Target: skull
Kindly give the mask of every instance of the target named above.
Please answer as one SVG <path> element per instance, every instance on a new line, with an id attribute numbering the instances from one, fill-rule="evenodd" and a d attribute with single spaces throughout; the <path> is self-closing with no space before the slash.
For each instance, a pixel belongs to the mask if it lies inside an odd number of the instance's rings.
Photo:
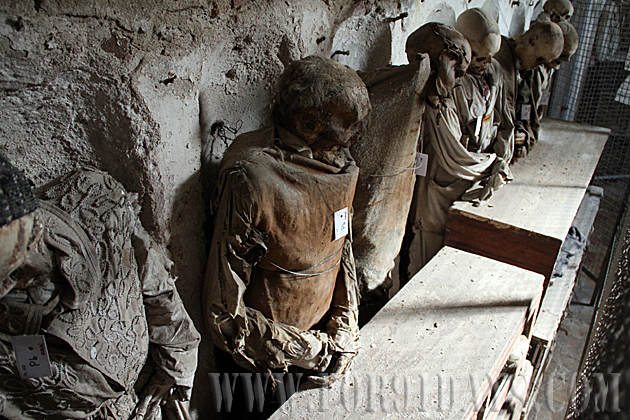
<path id="1" fill-rule="evenodd" d="M 578 47 L 578 35 L 576 30 L 571 23 L 570 23 L 565 19 L 561 19 L 556 23 L 561 29 L 563 33 L 564 43 L 563 50 L 559 57 L 551 62 L 550 65 L 552 68 L 556 69 L 564 62 L 569 61 L 571 56 L 575 53 Z"/>
<path id="2" fill-rule="evenodd" d="M 543 7 L 544 12 L 548 14 L 553 22 L 558 22 L 562 18 L 569 20 L 573 14 L 574 10 L 572 3 L 568 0 L 547 0 Z"/>
<path id="3" fill-rule="evenodd" d="M 409 62 L 414 61 L 420 53 L 428 53 L 430 60 L 432 73 L 437 75 L 435 82 L 435 87 L 439 95 L 444 97 L 448 95 L 455 85 L 456 80 L 464 76 L 470 63 L 471 55 L 471 49 L 469 43 L 463 35 L 451 27 L 437 22 L 430 22 L 420 27 L 407 38 L 406 45 L 406 51 Z"/>
<path id="4" fill-rule="evenodd" d="M 562 52 L 564 44 L 564 39 L 562 30 L 556 23 L 550 22 L 537 22 L 532 25 L 528 31 L 521 35 L 515 37 L 515 50 L 518 60 L 518 67 L 521 69 L 532 69 L 542 64 L 549 64 L 560 56 Z"/>
<path id="5" fill-rule="evenodd" d="M 472 51 L 472 58 L 468 71 L 475 74 L 483 74 L 487 69 L 494 55 L 499 51 L 501 44 L 501 37 L 498 25 L 487 12 L 478 8 L 473 8 L 464 12 L 457 18 L 456 29 L 465 36 L 470 44 Z"/>
<path id="6" fill-rule="evenodd" d="M 343 148 L 347 148 L 356 139 L 360 121 L 364 119 L 370 109 L 370 103 L 367 88 L 355 71 L 330 59 L 317 56 L 310 56 L 289 65 L 281 77 L 274 112 L 275 122 L 299 137 L 310 146 L 316 159 L 330 163 L 338 157 L 343 157 Z"/>

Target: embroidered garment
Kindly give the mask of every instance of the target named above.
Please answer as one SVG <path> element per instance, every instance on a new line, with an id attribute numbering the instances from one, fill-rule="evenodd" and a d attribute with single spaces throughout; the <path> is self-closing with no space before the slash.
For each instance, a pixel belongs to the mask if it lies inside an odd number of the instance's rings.
<path id="1" fill-rule="evenodd" d="M 172 264 L 144 230 L 134 209 L 136 195 L 126 193 L 120 184 L 107 174 L 93 169 L 84 169 L 58 179 L 36 191 L 45 228 L 44 241 L 52 252 L 54 269 L 46 283 L 24 291 L 13 291 L 0 302 L 0 415 L 12 418 L 82 418 L 95 412 L 104 403 L 125 395 L 134 396 L 134 386 L 150 352 L 157 369 L 173 378 L 179 386 L 191 388 L 197 363 L 197 348 L 200 338 L 180 299 L 169 269 Z M 53 377 L 38 379 L 20 379 L 8 336 L 23 334 L 45 334 L 53 367 Z M 119 419 L 128 417 L 134 404 L 127 402 L 128 409 L 118 414 Z M 43 303 L 41 296 L 53 296 Z"/>

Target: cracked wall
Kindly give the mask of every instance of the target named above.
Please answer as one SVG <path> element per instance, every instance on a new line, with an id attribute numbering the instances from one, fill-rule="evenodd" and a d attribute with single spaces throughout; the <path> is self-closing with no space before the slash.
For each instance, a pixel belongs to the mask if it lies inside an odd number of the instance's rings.
<path id="1" fill-rule="evenodd" d="M 409 33 L 431 19 L 454 25 L 454 18 L 468 7 L 485 7 L 497 18 L 504 34 L 527 26 L 533 5 L 505 0 L 403 0 L 399 1 L 351 0 L 154 0 L 134 1 L 112 0 L 47 0 L 19 1 L 0 0 L 0 149 L 38 186 L 79 166 L 92 165 L 108 171 L 130 190 L 140 194 L 142 206 L 141 220 L 157 240 L 170 251 L 182 299 L 204 335 L 200 298 L 206 254 L 204 236 L 205 209 L 223 153 L 237 133 L 257 129 L 268 123 L 277 78 L 289 62 L 311 54 L 334 55 L 338 61 L 362 71 L 385 65 L 405 63 L 404 42 Z M 213 402 L 206 397 L 209 385 L 207 374 L 213 367 L 212 346 L 204 336 L 191 410 L 195 418 L 207 418 Z"/>

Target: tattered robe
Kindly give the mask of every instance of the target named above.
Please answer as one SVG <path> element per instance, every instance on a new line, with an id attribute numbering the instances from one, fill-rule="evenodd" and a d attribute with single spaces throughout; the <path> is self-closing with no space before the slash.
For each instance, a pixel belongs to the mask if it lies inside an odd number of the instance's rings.
<path id="1" fill-rule="evenodd" d="M 531 91 L 532 97 L 532 102 L 536 105 L 538 121 L 543 117 L 543 110 L 545 105 L 541 103 L 543 92 L 549 92 L 551 88 L 552 77 L 555 71 L 553 68 L 546 64 L 542 64 L 534 69 L 533 82 Z M 550 15 L 543 11 L 539 14 L 535 20 L 535 22 L 547 22 L 551 21 Z M 537 139 L 539 128 L 539 123 L 535 133 Z"/>
<path id="2" fill-rule="evenodd" d="M 514 128 L 510 113 L 511 109 L 507 102 L 501 67 L 497 60 L 492 59 L 485 78 L 491 83 L 484 83 L 482 77 L 466 74 L 454 88 L 453 93 L 461 128 L 462 136 L 460 142 L 469 152 L 478 153 L 493 153 L 506 162 L 511 160 L 514 144 Z"/>
<path id="3" fill-rule="evenodd" d="M 415 179 L 414 167 L 424 105 L 424 88 L 430 73 L 429 59 L 425 56 L 424 60 L 418 60 L 408 65 L 387 67 L 368 73 L 360 73 L 369 91 L 372 110 L 365 120 L 360 141 L 352 145 L 351 152 L 361 171 L 353 204 L 355 212 L 353 220 L 353 248 L 356 260 L 357 274 L 364 301 L 387 291 L 392 285 L 391 272 L 395 265 L 394 261 L 400 251 L 413 194 Z"/>
<path id="4" fill-rule="evenodd" d="M 555 70 L 547 65 L 543 64 L 535 68 L 534 71 L 533 82 L 531 91 L 532 95 L 532 100 L 537 109 L 538 125 L 536 136 L 538 135 L 539 127 L 539 121 L 544 115 L 544 107 L 549 104 L 542 104 L 543 95 L 550 93 L 552 78 Z"/>
<path id="5" fill-rule="evenodd" d="M 517 158 L 526 155 L 537 144 L 540 125 L 540 121 L 539 110 L 537 104 L 537 99 L 541 95 L 539 87 L 541 73 L 539 72 L 538 67 L 533 69 L 525 70 L 520 71 L 516 110 L 515 130 L 525 133 L 526 137 L 525 150 L 517 150 L 518 154 L 515 154 Z M 529 111 L 529 117 L 524 111 L 524 107 L 528 107 Z"/>
<path id="6" fill-rule="evenodd" d="M 513 143 L 511 123 L 506 111 L 497 103 L 502 93 L 500 79 L 490 86 L 482 86 L 479 79 L 467 73 L 454 89 L 452 97 L 442 99 L 438 108 L 427 106 L 425 111 L 423 140 L 429 159 L 429 168 L 426 177 L 418 177 L 412 211 L 414 237 L 410 249 L 409 275 L 413 275 L 429 261 L 443 246 L 448 212 L 453 202 L 459 199 L 470 200 L 487 200 L 493 192 L 512 178 L 508 165 Z M 498 72 L 498 65 L 494 62 L 489 71 Z"/>
<path id="7" fill-rule="evenodd" d="M 135 385 L 150 353 L 154 369 L 175 379 L 176 385 L 192 388 L 197 362 L 197 348 L 200 338 L 178 294 L 170 269 L 172 263 L 156 245 L 143 228 L 134 209 L 136 195 L 126 193 L 120 184 L 106 173 L 93 169 L 84 169 L 58 179 L 36 191 L 45 230 L 43 238 L 54 262 L 53 270 L 43 283 L 25 290 L 14 290 L 0 301 L 0 416 L 13 419 L 59 419 L 84 418 L 98 410 L 103 404 L 107 405 L 108 415 L 120 420 L 128 420 L 137 402 Z M 51 361 L 53 376 L 37 379 L 20 379 L 9 336 L 43 334 L 46 339 Z"/>
<path id="8" fill-rule="evenodd" d="M 345 208 L 350 212 L 358 175 L 358 168 L 347 153 L 344 167 L 338 168 L 313 159 L 311 150 L 303 141 L 280 127 L 271 127 L 241 135 L 231 145 L 223 158 L 218 185 L 213 202 L 215 225 L 207 266 L 204 310 L 212 340 L 220 348 L 230 353 L 237 363 L 253 371 L 262 371 L 294 365 L 309 369 L 316 368 L 318 363 L 334 352 L 355 353 L 358 345 L 358 292 L 354 262 L 349 235 L 335 240 L 334 213 Z M 325 333 L 311 327 L 325 323 Z"/>
<path id="9" fill-rule="evenodd" d="M 525 70 L 519 71 L 517 64 L 518 59 L 515 50 L 515 41 L 506 37 L 502 37 L 502 41 L 500 49 L 495 58 L 500 65 L 504 87 L 504 99 L 507 103 L 506 106 L 512 119 L 515 132 L 520 132 L 526 135 L 525 143 L 521 145 L 514 145 L 513 159 L 517 159 L 526 155 L 529 150 L 534 147 L 537 140 L 537 133 L 539 125 L 538 111 L 532 93 L 532 87 L 534 74 L 534 70 Z M 529 107 L 529 117 L 527 117 L 527 112 L 524 112 L 524 107 Z"/>

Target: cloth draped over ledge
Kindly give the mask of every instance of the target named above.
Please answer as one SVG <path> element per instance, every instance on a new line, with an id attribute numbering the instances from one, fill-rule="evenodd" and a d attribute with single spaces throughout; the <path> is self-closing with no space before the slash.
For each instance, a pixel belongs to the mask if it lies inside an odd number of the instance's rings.
<path id="1" fill-rule="evenodd" d="M 351 147 L 351 153 L 361 171 L 354 200 L 353 245 L 357 267 L 357 274 L 364 301 L 378 298 L 380 294 L 388 290 L 392 285 L 391 272 L 395 265 L 394 261 L 400 251 L 406 227 L 406 217 L 410 208 L 415 180 L 416 153 L 424 108 L 425 87 L 430 74 L 429 56 L 408 65 L 387 67 L 371 72 L 359 73 L 368 88 L 372 109 L 364 122 L 361 139 Z"/>

